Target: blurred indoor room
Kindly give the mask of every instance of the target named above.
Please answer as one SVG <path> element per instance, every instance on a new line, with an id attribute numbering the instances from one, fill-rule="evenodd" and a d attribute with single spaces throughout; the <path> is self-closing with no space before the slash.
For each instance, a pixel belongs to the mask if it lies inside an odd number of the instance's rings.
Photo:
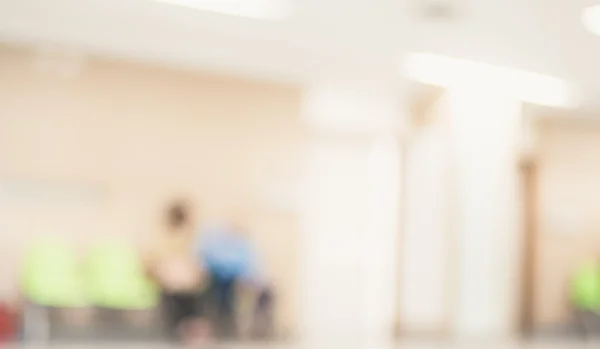
<path id="1" fill-rule="evenodd" d="M 0 342 L 7 347 L 74 344 L 90 347 L 209 347 L 305 349 L 336 346 L 374 348 L 441 349 L 450 347 L 576 349 L 600 343 L 600 198 L 600 104 L 600 0 L 281 0 L 0 0 L 0 331 Z"/>

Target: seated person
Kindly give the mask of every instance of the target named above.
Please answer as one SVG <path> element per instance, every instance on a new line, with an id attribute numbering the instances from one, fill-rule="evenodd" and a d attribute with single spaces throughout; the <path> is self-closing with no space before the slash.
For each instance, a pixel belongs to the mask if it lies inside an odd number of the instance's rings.
<path id="1" fill-rule="evenodd" d="M 205 279 L 202 265 L 195 262 L 192 252 L 192 243 L 194 239 L 194 228 L 189 206 L 184 201 L 177 201 L 168 208 L 166 216 L 166 226 L 150 249 L 146 260 L 148 272 L 162 290 L 162 303 L 168 334 L 173 338 L 181 337 L 186 340 L 194 333 L 205 332 L 205 324 L 199 320 L 203 313 L 202 294 L 205 287 Z"/>
<path id="2" fill-rule="evenodd" d="M 240 226 L 232 224 L 222 224 L 205 227 L 200 238 L 197 243 L 196 251 L 197 255 L 197 262 L 205 267 L 210 277 L 210 284 L 209 297 L 216 309 L 215 329 L 219 337 L 231 338 L 237 336 L 237 328 L 235 320 L 236 304 L 235 285 L 240 281 L 253 284 L 258 281 L 255 255 L 253 249 Z"/>

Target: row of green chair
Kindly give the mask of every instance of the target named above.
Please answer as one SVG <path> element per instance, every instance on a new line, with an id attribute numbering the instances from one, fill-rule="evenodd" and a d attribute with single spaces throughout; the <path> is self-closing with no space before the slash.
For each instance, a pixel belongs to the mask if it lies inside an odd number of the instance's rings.
<path id="1" fill-rule="evenodd" d="M 22 273 L 22 291 L 29 302 L 42 306 L 63 308 L 91 306 L 128 310 L 153 308 L 157 305 L 159 297 L 157 287 L 145 274 L 143 265 L 134 248 L 123 243 L 113 241 L 94 246 L 86 255 L 82 264 L 74 247 L 67 242 L 53 239 L 35 241 L 26 251 Z"/>

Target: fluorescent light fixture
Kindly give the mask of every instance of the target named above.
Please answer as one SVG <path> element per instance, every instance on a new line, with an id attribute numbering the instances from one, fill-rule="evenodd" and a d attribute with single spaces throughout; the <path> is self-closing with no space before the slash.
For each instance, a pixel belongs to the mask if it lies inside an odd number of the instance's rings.
<path id="1" fill-rule="evenodd" d="M 218 13 L 226 15 L 277 21 L 286 19 L 292 12 L 291 0 L 154 0 L 154 1 L 167 4 L 186 7 L 198 10 Z"/>
<path id="2" fill-rule="evenodd" d="M 491 65 L 439 55 L 428 53 L 412 53 L 407 56 L 400 69 L 409 79 L 426 84 L 444 87 L 474 87 L 495 90 L 512 96 L 524 102 L 551 107 L 576 108 L 579 104 L 574 88 L 564 80 L 549 76 L 526 71 Z"/>
<path id="3" fill-rule="evenodd" d="M 600 35 L 600 5 L 594 5 L 584 9 L 582 13 L 582 21 L 586 29 L 592 33 L 596 35 Z"/>

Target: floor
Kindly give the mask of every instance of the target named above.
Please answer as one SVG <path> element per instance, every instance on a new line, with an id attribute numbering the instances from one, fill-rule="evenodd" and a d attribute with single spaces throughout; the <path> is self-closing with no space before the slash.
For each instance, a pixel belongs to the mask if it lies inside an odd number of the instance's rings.
<path id="1" fill-rule="evenodd" d="M 390 343 L 343 343 L 301 344 L 280 344 L 264 343 L 242 344 L 228 344 L 224 343 L 207 346 L 206 349 L 329 349 L 341 347 L 353 349 L 583 349 L 600 348 L 600 341 L 590 342 L 570 340 L 561 341 L 557 340 L 540 340 L 532 342 L 504 341 L 489 342 L 485 341 L 464 343 L 453 342 L 413 341 L 406 341 L 394 344 Z M 42 348 L 99 349 L 109 348 L 114 349 L 166 349 L 177 348 L 177 346 L 157 342 L 139 343 L 120 343 L 102 344 L 98 342 L 94 343 L 68 344 L 55 343 L 48 345 L 33 344 L 25 345 L 17 344 L 3 345 L 1 349 Z"/>

